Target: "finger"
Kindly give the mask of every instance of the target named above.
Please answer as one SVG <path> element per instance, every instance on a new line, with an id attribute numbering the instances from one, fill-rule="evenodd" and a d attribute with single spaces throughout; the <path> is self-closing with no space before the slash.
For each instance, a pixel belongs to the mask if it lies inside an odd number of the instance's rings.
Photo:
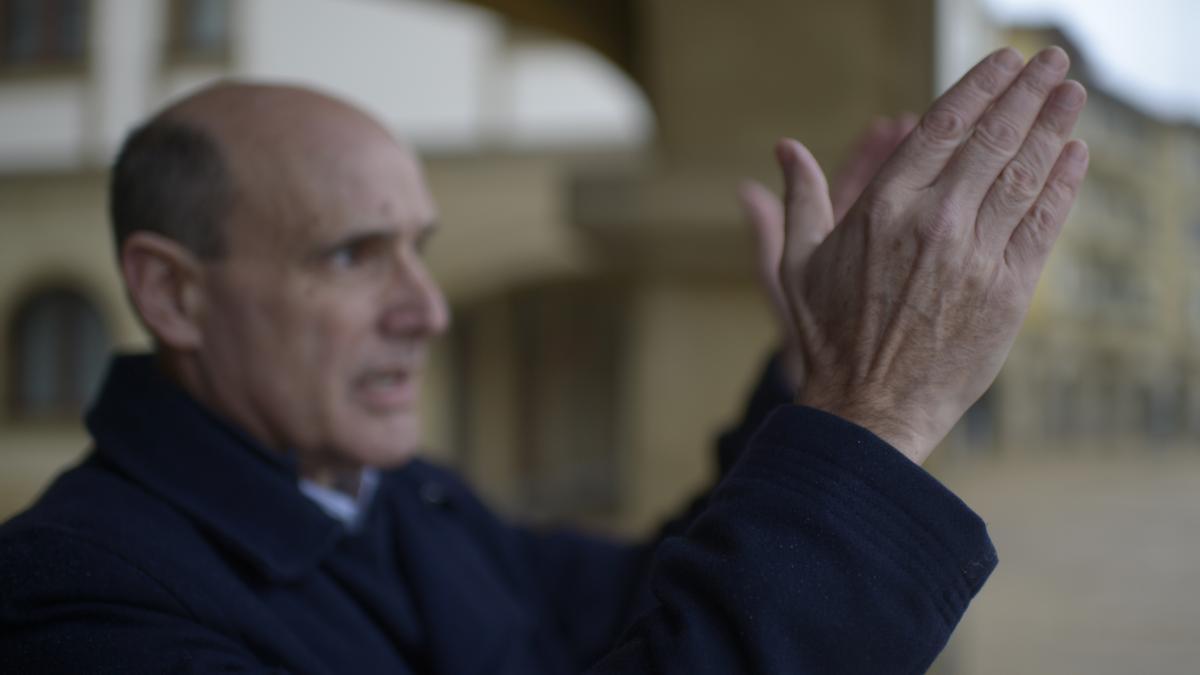
<path id="1" fill-rule="evenodd" d="M 890 124 L 886 118 L 876 117 L 855 141 L 845 163 L 840 167 L 831 184 L 832 200 L 834 205 L 835 219 L 840 221 L 840 216 L 854 200 L 869 179 L 869 175 L 864 176 L 870 163 L 873 146 L 877 145 L 883 137 L 889 134 Z"/>
<path id="2" fill-rule="evenodd" d="M 1056 87 L 1015 157 L 1007 164 L 991 187 L 980 208 L 976 226 L 976 237 L 987 248 L 1006 246 L 1014 229 L 1040 194 L 1050 173 L 1069 138 L 1086 99 L 1086 92 L 1080 83 L 1069 81 Z"/>
<path id="3" fill-rule="evenodd" d="M 890 146 L 884 161 L 892 155 L 914 129 L 918 121 L 918 117 L 912 113 L 904 113 L 893 120 L 891 130 Z"/>
<path id="4" fill-rule="evenodd" d="M 918 189 L 925 188 L 935 180 L 960 145 L 969 135 L 980 117 L 996 98 L 1006 90 L 1020 71 L 1023 60 L 1014 49 L 1004 48 L 991 54 L 974 67 L 933 104 L 881 171 L 879 180 Z"/>
<path id="5" fill-rule="evenodd" d="M 889 120 L 885 135 L 874 148 L 875 155 L 872 159 L 874 163 L 872 179 L 877 176 L 881 167 L 886 163 L 916 126 L 919 118 L 914 113 L 905 113 L 900 116 Z"/>
<path id="6" fill-rule="evenodd" d="M 833 213 L 827 184 L 820 166 L 807 148 L 795 140 L 783 139 L 776 145 L 777 158 L 784 174 L 785 190 L 784 202 L 785 226 L 784 264 L 792 270 L 800 270 L 814 250 L 834 227 Z"/>
<path id="7" fill-rule="evenodd" d="M 896 146 L 894 122 L 890 119 L 881 117 L 874 120 L 860 136 L 850 154 L 847 162 L 839 171 L 832 184 L 832 196 L 835 223 L 840 221 Z"/>
<path id="8" fill-rule="evenodd" d="M 1088 150 L 1084 141 L 1074 140 L 1067 144 L 1058 158 L 1040 195 L 1019 223 L 1008 243 L 1004 256 L 1006 265 L 1026 283 L 1026 291 L 1032 292 L 1050 251 L 1074 202 L 1086 171 L 1088 162 Z"/>
<path id="9" fill-rule="evenodd" d="M 789 346 L 796 343 L 795 324 L 783 290 L 780 273 L 784 244 L 784 215 L 782 202 L 772 191 L 756 181 L 745 180 L 739 188 L 739 200 L 753 231 L 757 246 L 757 269 L 761 284 L 778 319 L 785 344 L 784 353 L 788 371 L 795 387 L 803 382 L 802 369 L 797 369 L 794 359 L 788 356 L 792 350 Z"/>
<path id="10" fill-rule="evenodd" d="M 1056 46 L 1040 52 L 1031 60 L 1008 90 L 982 118 L 971 136 L 937 179 L 936 185 L 950 195 L 963 212 L 975 213 L 992 183 L 1020 148 L 1050 94 L 1065 77 L 1069 66 L 1069 59 L 1064 51 Z"/>
<path id="11" fill-rule="evenodd" d="M 745 180 L 739 188 L 739 201 L 753 232 L 756 245 L 758 268 L 764 283 L 769 286 L 778 284 L 777 276 L 784 245 L 784 218 L 783 205 L 779 198 L 765 186 L 756 181 Z"/>

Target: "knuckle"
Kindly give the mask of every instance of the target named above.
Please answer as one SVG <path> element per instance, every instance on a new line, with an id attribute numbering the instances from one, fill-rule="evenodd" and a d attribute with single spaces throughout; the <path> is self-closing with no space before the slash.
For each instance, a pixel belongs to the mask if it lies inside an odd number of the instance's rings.
<path id="1" fill-rule="evenodd" d="M 958 229 L 961 218 L 958 210 L 952 203 L 946 202 L 934 209 L 924 218 L 919 222 L 918 234 L 924 241 L 932 243 L 944 241 L 951 238 Z"/>
<path id="2" fill-rule="evenodd" d="M 891 201 L 884 195 L 871 191 L 864 195 L 860 200 L 859 204 L 868 226 L 872 228 L 885 227 L 894 220 L 895 209 Z"/>
<path id="3" fill-rule="evenodd" d="M 1053 80 L 1046 74 L 1033 67 L 1025 73 L 1013 84 L 1019 94 L 1026 97 L 1044 97 L 1046 93 L 1050 90 Z"/>
<path id="4" fill-rule="evenodd" d="M 1077 114 L 1073 111 L 1058 109 L 1049 109 L 1044 112 L 1041 119 L 1040 124 L 1056 137 L 1062 139 L 1068 138 L 1071 132 L 1074 127 Z"/>
<path id="5" fill-rule="evenodd" d="M 1057 209 L 1061 205 L 1069 205 L 1074 201 L 1076 193 L 1076 187 L 1061 179 L 1050 180 L 1045 189 L 1045 193 L 1039 201 L 1038 206 Z"/>
<path id="6" fill-rule="evenodd" d="M 858 200 L 859 207 L 862 211 L 863 215 L 871 226 L 882 225 L 892 219 L 892 215 L 894 210 L 888 199 L 879 193 L 874 191 L 868 191 Z"/>
<path id="7" fill-rule="evenodd" d="M 989 98 L 998 94 L 1001 92 L 1008 80 L 997 67 L 982 67 L 974 75 L 972 79 L 972 85 L 982 93 Z"/>
<path id="8" fill-rule="evenodd" d="M 992 284 L 994 273 L 991 259 L 978 254 L 972 264 L 966 266 L 966 272 L 963 276 L 961 283 L 969 297 L 980 297 L 986 295 L 987 291 Z"/>
<path id="9" fill-rule="evenodd" d="M 1014 161 L 1008 164 L 1001 174 L 999 181 L 1001 199 L 1004 205 L 1018 205 L 1025 204 L 1033 200 L 1039 194 L 1041 185 L 1037 174 L 1022 162 Z"/>
<path id="10" fill-rule="evenodd" d="M 966 89 L 967 94 L 975 98 L 984 98 L 989 101 L 999 95 L 1009 81 L 997 68 L 984 67 L 973 73 L 971 79 L 966 81 L 968 85 Z"/>
<path id="11" fill-rule="evenodd" d="M 971 71 L 969 80 L 972 86 L 990 97 L 995 96 L 1005 89 L 1015 76 L 1019 74 L 1023 61 L 1020 55 L 1012 49 L 1006 49 L 993 53 L 991 57 L 982 62 Z"/>
<path id="12" fill-rule="evenodd" d="M 1022 140 L 1022 133 L 1011 121 L 999 115 L 990 115 L 982 121 L 976 129 L 975 136 L 987 147 L 996 151 L 1007 152 L 1015 151 L 1020 145 Z"/>
<path id="13" fill-rule="evenodd" d="M 1032 223 L 1038 231 L 1044 231 L 1052 229 L 1056 224 L 1058 217 L 1058 210 L 1052 202 L 1045 200 L 1041 200 L 1033 206 L 1029 214 L 1029 217 Z"/>
<path id="14" fill-rule="evenodd" d="M 923 135 L 936 142 L 943 143 L 954 143 L 963 136 L 966 125 L 962 116 L 954 110 L 946 107 L 931 109 L 922 119 L 920 126 Z"/>

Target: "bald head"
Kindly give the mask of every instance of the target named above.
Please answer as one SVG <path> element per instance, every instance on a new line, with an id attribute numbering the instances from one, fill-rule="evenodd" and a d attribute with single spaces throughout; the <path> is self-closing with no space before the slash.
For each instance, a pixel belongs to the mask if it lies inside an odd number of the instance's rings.
<path id="1" fill-rule="evenodd" d="M 378 122 L 346 103 L 311 90 L 289 86 L 241 83 L 220 83 L 204 89 L 172 105 L 135 130 L 124 143 L 113 170 L 110 187 L 110 210 L 118 252 L 131 233 L 149 230 L 174 240 L 202 259 L 220 258 L 227 244 L 225 228 L 234 209 L 248 209 L 260 214 L 296 204 L 295 193 L 325 164 L 350 149 L 373 143 L 400 144 Z"/>

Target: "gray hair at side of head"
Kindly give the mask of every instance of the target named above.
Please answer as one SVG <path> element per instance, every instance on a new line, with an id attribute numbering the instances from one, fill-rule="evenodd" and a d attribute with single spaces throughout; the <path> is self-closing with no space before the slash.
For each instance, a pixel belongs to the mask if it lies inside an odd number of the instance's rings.
<path id="1" fill-rule="evenodd" d="M 164 115 L 159 115 L 132 131 L 124 141 L 112 170 L 109 185 L 110 215 L 118 258 L 127 237 L 138 231 L 154 232 L 177 242 L 199 258 L 212 260 L 223 255 L 225 249 L 224 224 L 233 208 L 234 185 L 219 144 L 208 131 L 196 125 Z"/>

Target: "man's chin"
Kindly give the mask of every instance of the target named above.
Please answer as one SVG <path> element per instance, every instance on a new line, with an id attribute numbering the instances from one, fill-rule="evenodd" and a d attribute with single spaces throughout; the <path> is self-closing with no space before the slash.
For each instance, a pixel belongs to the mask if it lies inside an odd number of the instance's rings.
<path id="1" fill-rule="evenodd" d="M 387 425 L 377 429 L 362 428 L 344 443 L 340 444 L 341 453 L 346 459 L 361 465 L 385 469 L 396 468 L 405 464 L 418 455 L 421 447 L 417 425 L 413 422 L 400 425 Z"/>
<path id="2" fill-rule="evenodd" d="M 419 455 L 419 447 L 413 446 L 398 450 L 378 451 L 367 453 L 361 461 L 362 465 L 382 469 L 395 469 L 403 466 Z"/>

